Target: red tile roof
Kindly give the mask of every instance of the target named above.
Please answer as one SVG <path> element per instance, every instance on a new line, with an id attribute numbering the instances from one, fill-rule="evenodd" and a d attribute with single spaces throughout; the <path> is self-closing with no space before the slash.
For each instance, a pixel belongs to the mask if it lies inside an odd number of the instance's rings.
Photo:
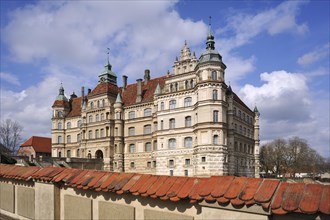
<path id="1" fill-rule="evenodd" d="M 68 117 L 72 117 L 81 116 L 81 109 L 82 101 L 82 97 L 78 97 L 73 99 L 71 104 L 72 108 L 68 115 L 66 116 Z"/>
<path id="2" fill-rule="evenodd" d="M 224 206 L 230 203 L 237 206 L 261 205 L 266 210 L 270 209 L 271 213 L 276 214 L 285 214 L 294 212 L 307 214 L 320 213 L 330 215 L 330 185 L 278 182 L 280 180 L 262 179 L 241 177 L 225 176 L 214 176 L 209 178 L 160 176 L 147 174 L 125 173 L 119 173 L 100 171 L 50 167 L 43 168 L 35 167 L 24 167 L 8 165 L 0 165 L 0 177 L 4 178 L 24 180 L 28 181 L 32 179 L 53 182 L 61 182 L 67 186 L 82 189 L 109 192 L 114 192 L 118 194 L 128 193 L 141 196 L 147 196 L 175 202 L 182 199 L 187 200 L 191 203 L 199 202 L 204 200 L 211 204 L 217 202 Z"/>
<path id="3" fill-rule="evenodd" d="M 51 153 L 51 138 L 44 137 L 32 136 L 32 137 L 22 144 L 21 147 L 23 147 L 32 146 L 34 149 L 36 153 Z"/>
<path id="4" fill-rule="evenodd" d="M 111 93 L 115 95 L 117 95 L 117 94 L 119 90 L 119 89 L 116 85 L 109 83 L 102 83 L 98 84 L 91 92 L 91 93 L 88 94 L 88 96 L 92 96 L 105 93 Z"/>
<path id="5" fill-rule="evenodd" d="M 146 85 L 145 86 L 143 81 L 142 84 L 142 99 L 141 103 L 149 102 L 153 101 L 154 93 L 158 84 L 160 85 L 161 89 L 164 87 L 166 75 L 158 78 L 150 79 Z M 122 97 L 124 106 L 128 106 L 131 105 L 136 104 L 137 86 L 137 82 L 133 84 L 127 85 L 126 89 L 122 91 Z"/>
<path id="6" fill-rule="evenodd" d="M 69 102 L 68 101 L 60 100 L 55 100 L 52 106 L 53 107 L 64 107 L 69 108 Z"/>

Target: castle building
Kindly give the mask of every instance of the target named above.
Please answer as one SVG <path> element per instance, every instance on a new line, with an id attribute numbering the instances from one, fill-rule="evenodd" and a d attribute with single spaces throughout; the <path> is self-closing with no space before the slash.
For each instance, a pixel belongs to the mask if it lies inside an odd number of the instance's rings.
<path id="1" fill-rule="evenodd" d="M 127 84 L 127 76 L 123 76 L 123 86 L 118 88 L 116 75 L 112 70 L 109 60 L 99 75 L 98 85 L 92 90 L 88 89 L 86 94 L 83 86 L 80 98 L 73 93 L 68 100 L 64 94 L 64 89 L 61 84 L 58 95 L 53 105 L 52 124 L 52 157 L 104 158 L 104 169 L 119 172 L 133 172 L 163 175 L 190 176 L 233 175 L 259 177 L 259 113 L 256 107 L 253 111 L 239 98 L 225 82 L 225 73 L 226 65 L 222 62 L 222 57 L 215 48 L 214 36 L 209 29 L 206 44 L 206 48 L 199 59 L 192 55 L 186 41 L 181 52 L 180 57 L 175 60 L 172 73 L 156 78 L 151 78 L 150 70 L 145 70 L 143 79 L 137 79 L 135 84 Z"/>

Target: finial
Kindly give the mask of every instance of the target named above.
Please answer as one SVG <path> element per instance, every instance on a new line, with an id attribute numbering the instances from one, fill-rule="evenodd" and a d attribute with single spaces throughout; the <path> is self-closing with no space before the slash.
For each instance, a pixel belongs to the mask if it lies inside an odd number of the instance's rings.
<path id="1" fill-rule="evenodd" d="M 184 44 L 186 47 L 187 45 L 187 41 L 185 39 Z"/>
<path id="2" fill-rule="evenodd" d="M 212 17 L 210 15 L 209 17 L 209 26 L 211 26 L 211 21 Z"/>
<path id="3" fill-rule="evenodd" d="M 109 56 L 110 50 L 111 49 L 107 48 L 107 60 L 108 64 L 110 64 L 109 60 Z"/>

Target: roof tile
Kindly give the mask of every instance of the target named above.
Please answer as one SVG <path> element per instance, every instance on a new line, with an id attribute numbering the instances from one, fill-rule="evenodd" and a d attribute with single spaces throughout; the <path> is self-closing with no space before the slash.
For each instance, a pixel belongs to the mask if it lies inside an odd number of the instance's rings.
<path id="1" fill-rule="evenodd" d="M 299 206 L 299 207 L 303 212 L 308 213 L 314 213 L 318 211 L 319 203 L 321 199 L 323 189 L 322 185 L 312 184 L 308 184 L 305 189 L 303 196 L 303 197 Z"/>
<path id="2" fill-rule="evenodd" d="M 319 209 L 322 213 L 329 215 L 330 215 L 330 185 L 325 185 L 327 186 L 323 186 L 322 198 L 321 199 Z"/>
<path id="3" fill-rule="evenodd" d="M 225 197 L 229 199 L 233 199 L 237 197 L 242 190 L 245 185 L 247 181 L 247 178 L 245 177 L 235 177 L 235 178 L 230 185 L 229 189 L 227 191 L 224 195 Z"/>
<path id="4" fill-rule="evenodd" d="M 149 188 L 157 181 L 158 177 L 159 176 L 151 176 L 145 183 L 138 191 L 140 194 L 145 194 L 145 196 L 149 195 L 146 193 Z"/>
<path id="5" fill-rule="evenodd" d="M 240 193 L 239 198 L 245 201 L 252 200 L 262 181 L 262 179 L 249 179 L 249 180 L 245 186 L 242 192 Z"/>
<path id="6" fill-rule="evenodd" d="M 164 182 L 167 180 L 168 176 L 160 176 L 157 180 L 150 188 L 151 189 L 148 189 L 146 193 L 152 197 L 153 199 L 153 196 L 157 196 L 156 197 L 158 196 L 154 195 Z"/>
<path id="7" fill-rule="evenodd" d="M 135 174 L 127 183 L 127 185 L 126 183 L 122 189 L 124 192 L 129 191 L 142 176 L 142 174 Z"/>
<path id="8" fill-rule="evenodd" d="M 178 177 L 170 176 L 170 177 L 166 179 L 166 180 L 158 189 L 156 193 L 156 196 L 160 197 L 165 196 L 168 191 L 172 186 Z"/>
<path id="9" fill-rule="evenodd" d="M 273 180 L 265 179 L 262 183 L 260 187 L 254 197 L 254 200 L 261 203 L 270 201 L 275 192 L 277 187 L 280 182 L 279 180 Z"/>
<path id="10" fill-rule="evenodd" d="M 283 198 L 283 196 L 286 190 L 289 185 L 289 183 L 285 182 L 281 182 L 278 189 L 277 190 L 274 198 L 271 205 L 272 209 L 279 209 L 281 206 Z"/>
<path id="11" fill-rule="evenodd" d="M 178 177 L 171 188 L 168 191 L 166 195 L 170 198 L 175 197 L 176 197 L 181 188 L 185 185 L 183 184 L 189 179 L 185 177 Z"/>
<path id="12" fill-rule="evenodd" d="M 221 176 L 223 177 L 219 177 L 219 181 L 216 185 L 215 183 L 215 188 L 212 190 L 211 195 L 216 198 L 223 196 L 227 191 L 230 186 L 230 185 L 234 179 L 234 177 L 232 176 Z"/>
<path id="13" fill-rule="evenodd" d="M 282 207 L 284 210 L 289 211 L 293 211 L 298 209 L 299 207 L 300 202 L 302 198 L 305 186 L 305 184 L 303 183 L 298 183 L 296 184 L 289 184 L 289 185 L 283 196 Z"/>
<path id="14" fill-rule="evenodd" d="M 146 175 L 142 175 L 130 189 L 129 191 L 132 193 L 134 193 L 138 191 L 143 185 L 151 176 L 150 174 L 144 174 Z"/>

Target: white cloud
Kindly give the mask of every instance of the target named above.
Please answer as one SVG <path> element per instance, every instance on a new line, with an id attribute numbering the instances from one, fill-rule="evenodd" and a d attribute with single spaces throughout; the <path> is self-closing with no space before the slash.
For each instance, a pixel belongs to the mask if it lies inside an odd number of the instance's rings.
<path id="1" fill-rule="evenodd" d="M 241 46 L 249 42 L 260 33 L 267 32 L 270 36 L 282 33 L 287 32 L 302 34 L 306 33 L 308 30 L 307 24 L 298 24 L 296 20 L 296 16 L 298 15 L 301 5 L 307 3 L 302 1 L 288 1 L 280 4 L 275 8 L 272 8 L 268 10 L 265 10 L 257 14 L 253 14 L 233 13 L 227 19 L 227 25 L 223 28 L 218 31 L 224 33 L 224 34 L 229 33 L 235 37 L 222 40 L 221 45 L 224 45 L 224 49 L 228 51 Z"/>
<path id="2" fill-rule="evenodd" d="M 329 115 L 328 111 L 329 107 L 329 97 L 320 97 L 316 99 L 312 97 L 307 79 L 303 74 L 297 73 L 290 73 L 283 70 L 269 73 L 263 73 L 259 75 L 264 84 L 260 86 L 245 85 L 239 92 L 240 97 L 250 106 L 256 104 L 261 114 L 261 139 L 263 142 L 270 141 L 276 138 L 285 138 L 294 136 L 298 136 L 307 139 L 312 147 L 320 152 L 325 156 L 330 156 L 328 151 L 329 147 Z"/>
<path id="3" fill-rule="evenodd" d="M 325 45 L 305 54 L 302 56 L 298 58 L 297 63 L 303 66 L 307 66 L 316 62 L 324 58 L 329 58 L 329 53 L 330 45 L 329 43 Z"/>
<path id="4" fill-rule="evenodd" d="M 0 72 L 0 79 L 5 81 L 13 85 L 17 85 L 18 86 L 20 85 L 20 81 L 19 80 L 15 75 L 8 73 L 4 72 Z"/>

